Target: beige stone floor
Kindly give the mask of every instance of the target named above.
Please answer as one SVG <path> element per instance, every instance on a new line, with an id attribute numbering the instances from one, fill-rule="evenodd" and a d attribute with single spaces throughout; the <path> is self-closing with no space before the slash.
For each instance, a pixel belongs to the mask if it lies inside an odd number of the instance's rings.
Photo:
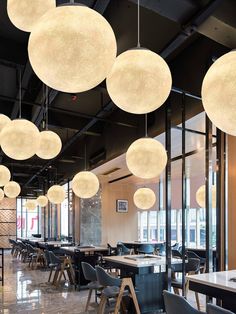
<path id="1" fill-rule="evenodd" d="M 0 313 L 9 314 L 19 313 L 24 314 L 30 313 L 39 314 L 60 314 L 85 313 L 84 311 L 88 290 L 80 291 L 75 291 L 74 287 L 69 287 L 67 283 L 58 288 L 53 287 L 52 285 L 47 283 L 49 272 L 40 269 L 34 270 L 29 269 L 28 264 L 22 262 L 11 256 L 9 252 L 5 252 L 5 283 L 3 289 L 0 285 Z M 194 293 L 189 293 L 189 301 L 195 306 Z M 97 313 L 96 303 L 94 303 L 89 313 Z M 204 300 L 202 296 L 201 300 L 201 304 L 204 304 Z"/>

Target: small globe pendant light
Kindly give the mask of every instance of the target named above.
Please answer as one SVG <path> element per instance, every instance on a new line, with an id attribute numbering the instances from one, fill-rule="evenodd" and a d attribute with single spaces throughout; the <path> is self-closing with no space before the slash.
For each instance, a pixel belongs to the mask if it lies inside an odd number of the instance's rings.
<path id="1" fill-rule="evenodd" d="M 138 139 L 131 144 L 128 149 L 126 153 L 126 162 L 127 166 L 131 173 L 138 177 L 145 179 L 150 179 L 158 177 L 162 172 L 166 166 L 167 162 L 167 156 L 166 151 L 163 145 L 158 141 L 152 138 L 147 137 L 147 116 L 145 116 L 146 137 Z"/>
<path id="2" fill-rule="evenodd" d="M 17 182 L 13 181 L 11 181 L 7 183 L 4 187 L 4 191 L 5 195 L 9 198 L 15 198 L 20 195 L 21 190 L 20 186 Z"/>
<path id="3" fill-rule="evenodd" d="M 2 165 L 0 165 L 0 186 L 4 186 L 5 185 L 10 181 L 11 175 L 10 171 L 9 170 L 6 166 Z"/>
<path id="4" fill-rule="evenodd" d="M 205 189 L 205 185 L 201 185 L 203 186 L 200 186 L 196 193 L 196 200 L 198 204 L 201 208 L 205 208 L 205 194 L 206 196 Z M 212 185 L 212 208 L 216 208 L 216 186 L 214 185 Z"/>
<path id="5" fill-rule="evenodd" d="M 117 47 L 114 33 L 110 25 L 102 15 L 95 11 L 83 5 L 75 4 L 73 0 L 68 4 L 59 6 L 49 11 L 41 17 L 37 24 L 33 29 L 30 35 L 28 47 L 29 58 L 33 69 L 37 76 L 48 86 L 59 91 L 70 93 L 74 93 L 86 91 L 92 89 L 104 80 L 110 71 L 116 57 Z"/>
<path id="6" fill-rule="evenodd" d="M 8 15 L 12 23 L 18 28 L 22 30 L 27 32 L 31 32 L 35 24 L 36 24 L 40 17 L 44 15 L 47 11 L 56 7 L 56 0 L 7 0 L 7 9 Z"/>
<path id="7" fill-rule="evenodd" d="M 47 193 L 47 197 L 50 202 L 54 204 L 60 204 L 65 200 L 66 194 L 66 193 L 63 187 L 59 185 L 52 185 L 54 186 L 50 187 Z"/>
<path id="8" fill-rule="evenodd" d="M 202 100 L 205 111 L 209 118 L 215 126 L 224 132 L 231 135 L 236 136 L 236 90 L 235 86 L 236 78 L 236 51 L 234 50 L 225 54 L 215 61 L 209 69 L 206 74 L 203 81 L 202 88 Z"/>
<path id="9" fill-rule="evenodd" d="M 1 202 L 4 198 L 4 192 L 0 187 L 0 200 Z"/>
<path id="10" fill-rule="evenodd" d="M 93 197 L 98 192 L 99 188 L 99 181 L 96 175 L 90 171 L 86 170 L 87 166 L 86 163 L 87 156 L 86 155 L 86 146 L 85 149 L 85 154 L 84 158 L 85 164 L 85 170 L 83 171 L 80 172 L 75 175 L 72 181 L 72 189 L 76 196 L 80 197 L 85 199 Z"/>
<path id="11" fill-rule="evenodd" d="M 157 54 L 140 46 L 140 25 L 139 20 L 140 16 L 139 11 L 140 6 L 138 1 L 138 39 L 137 48 L 126 51 L 118 56 L 106 80 L 107 88 L 109 94 L 113 102 L 121 109 L 127 112 L 137 114 L 143 114 L 151 112 L 157 109 L 165 102 L 169 95 L 171 90 L 172 80 L 170 69 L 164 59 Z"/>
<path id="12" fill-rule="evenodd" d="M 37 204 L 41 207 L 46 207 L 48 203 L 48 198 L 46 196 L 42 195 L 38 197 L 36 201 L 37 201 Z"/>
<path id="13" fill-rule="evenodd" d="M 143 210 L 147 210 L 153 207 L 156 201 L 156 197 L 154 191 L 149 188 L 147 188 L 143 187 L 145 188 L 140 188 L 134 193 L 133 200 L 136 207 Z"/>
<path id="14" fill-rule="evenodd" d="M 37 206 L 37 204 L 36 200 L 27 200 L 25 204 L 25 208 L 29 210 L 29 211 L 33 211 Z"/>

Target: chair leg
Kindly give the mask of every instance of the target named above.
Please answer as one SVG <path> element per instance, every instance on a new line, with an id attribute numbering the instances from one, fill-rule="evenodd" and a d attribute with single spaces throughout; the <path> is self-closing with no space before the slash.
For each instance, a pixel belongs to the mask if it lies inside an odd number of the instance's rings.
<path id="1" fill-rule="evenodd" d="M 98 311 L 97 313 L 100 314 L 104 314 L 106 304 L 107 300 L 106 296 L 104 295 L 102 295 L 99 306 Z"/>
<path id="2" fill-rule="evenodd" d="M 119 312 L 120 307 L 124 291 L 125 288 L 124 281 L 123 279 L 122 282 L 118 296 L 116 302 L 115 307 L 114 314 L 118 314 Z"/>
<path id="3" fill-rule="evenodd" d="M 199 296 L 197 292 L 195 292 L 195 297 L 198 311 L 199 310 L 200 312 L 200 305 Z"/>
<path id="4" fill-rule="evenodd" d="M 62 275 L 64 274 L 64 270 L 62 268 L 59 275 L 56 285 L 58 288 L 61 280 Z"/>
<path id="5" fill-rule="evenodd" d="M 51 267 L 49 276 L 48 281 L 49 282 L 50 282 L 53 270 Z"/>
<path id="6" fill-rule="evenodd" d="M 86 313 L 88 310 L 91 298 L 93 289 L 89 289 L 88 297 L 87 300 L 85 310 Z"/>
<path id="7" fill-rule="evenodd" d="M 55 272 L 53 280 L 52 284 L 53 282 L 53 285 L 56 285 L 57 279 L 59 274 L 59 270 L 56 269 Z"/>
<path id="8" fill-rule="evenodd" d="M 136 314 L 140 314 L 141 313 L 140 310 L 136 294 L 134 288 L 133 283 L 131 278 L 127 278 L 122 280 L 126 281 L 125 282 L 125 283 L 129 288 L 133 301 L 136 311 Z"/>

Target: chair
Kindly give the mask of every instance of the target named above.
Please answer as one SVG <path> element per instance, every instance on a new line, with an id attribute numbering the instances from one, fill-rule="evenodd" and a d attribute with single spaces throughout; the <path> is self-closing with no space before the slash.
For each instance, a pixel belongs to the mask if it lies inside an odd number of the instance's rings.
<path id="1" fill-rule="evenodd" d="M 118 256 L 119 255 L 129 255 L 131 254 L 131 250 L 125 246 L 122 242 L 118 242 L 117 245 Z"/>
<path id="2" fill-rule="evenodd" d="M 174 249 L 172 249 L 172 257 L 177 258 L 182 258 L 182 254 L 178 251 L 180 250 Z"/>
<path id="3" fill-rule="evenodd" d="M 218 306 L 208 303 L 206 308 L 207 312 L 207 314 L 234 314 L 234 313 L 228 310 L 222 308 Z"/>
<path id="4" fill-rule="evenodd" d="M 55 272 L 53 280 L 53 284 L 57 286 L 59 286 L 60 281 L 62 276 L 66 279 L 65 275 L 65 271 L 67 271 L 68 277 L 70 281 L 71 284 L 75 284 L 75 277 L 74 272 L 71 261 L 69 257 L 64 257 L 62 261 L 59 257 L 58 257 L 51 251 L 49 251 L 49 255 L 50 261 L 49 267 L 52 266 L 55 270 Z"/>
<path id="5" fill-rule="evenodd" d="M 194 252 L 192 251 L 187 251 L 186 253 L 188 258 L 196 258 L 200 259 L 200 267 L 201 265 L 200 269 L 203 274 L 205 272 L 206 264 L 206 258 L 202 257 L 201 257 Z"/>
<path id="6" fill-rule="evenodd" d="M 50 254 L 48 250 L 45 250 L 44 253 L 47 265 L 48 268 L 49 266 L 50 270 L 48 281 L 49 282 L 51 281 L 51 277 L 54 269 L 56 268 L 57 264 L 53 264 L 51 261 L 50 256 Z"/>
<path id="7" fill-rule="evenodd" d="M 143 254 L 153 254 L 154 250 L 154 249 L 153 245 L 149 244 L 141 244 L 138 248 L 138 250 L 137 248 L 138 253 Z"/>
<path id="8" fill-rule="evenodd" d="M 96 271 L 97 277 L 99 284 L 103 286 L 104 287 L 101 294 L 101 300 L 99 305 L 98 314 L 103 314 L 105 310 L 105 308 L 107 301 L 111 298 L 115 298 L 116 300 L 115 309 L 113 313 L 118 314 L 121 305 L 124 309 L 125 307 L 122 301 L 123 296 L 130 296 L 133 300 L 133 301 L 135 308 L 137 314 L 140 314 L 140 311 L 136 295 L 133 284 L 131 278 L 122 278 L 124 279 L 115 278 L 109 275 L 102 267 L 98 266 L 96 266 Z M 130 288 L 128 289 L 130 290 L 125 290 L 126 287 Z"/>
<path id="9" fill-rule="evenodd" d="M 97 300 L 97 290 L 102 289 L 102 286 L 98 283 L 97 278 L 96 271 L 94 267 L 93 267 L 89 264 L 85 262 L 81 262 L 81 264 L 84 276 L 86 280 L 90 281 L 90 283 L 86 286 L 89 288 L 89 292 L 86 304 L 85 311 L 86 313 L 88 310 L 89 306 L 93 290 L 95 291 L 95 303 Z"/>
<path id="10" fill-rule="evenodd" d="M 200 260 L 195 258 L 189 258 L 185 266 L 186 275 L 187 274 L 189 274 L 190 275 L 198 273 L 200 269 Z M 182 289 L 182 279 L 178 279 L 174 276 L 172 279 L 171 284 L 176 294 L 179 294 L 179 289 Z M 180 272 L 180 268 L 181 264 L 176 264 L 178 265 L 172 265 L 173 274 L 176 272 Z M 200 309 L 200 305 L 198 293 L 196 292 L 195 291 L 195 296 L 198 309 Z M 186 296 L 189 288 L 189 282 L 185 280 L 185 284 L 186 294 Z"/>
<path id="11" fill-rule="evenodd" d="M 167 291 L 163 291 L 166 314 L 175 314 L 177 313 L 182 314 L 180 313 L 189 314 L 207 314 L 193 308 L 185 298 L 181 296 L 171 293 Z"/>

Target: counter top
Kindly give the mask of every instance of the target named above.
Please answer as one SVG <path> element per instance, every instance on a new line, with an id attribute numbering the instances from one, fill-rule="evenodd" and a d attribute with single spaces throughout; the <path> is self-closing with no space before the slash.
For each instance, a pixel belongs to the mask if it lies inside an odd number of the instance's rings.
<path id="1" fill-rule="evenodd" d="M 218 288 L 236 293 L 236 282 L 230 281 L 231 278 L 236 278 L 236 270 L 229 270 L 231 271 L 226 271 L 216 272 L 201 274 L 187 276 L 187 279 L 190 281 L 202 284 L 216 288 Z"/>

